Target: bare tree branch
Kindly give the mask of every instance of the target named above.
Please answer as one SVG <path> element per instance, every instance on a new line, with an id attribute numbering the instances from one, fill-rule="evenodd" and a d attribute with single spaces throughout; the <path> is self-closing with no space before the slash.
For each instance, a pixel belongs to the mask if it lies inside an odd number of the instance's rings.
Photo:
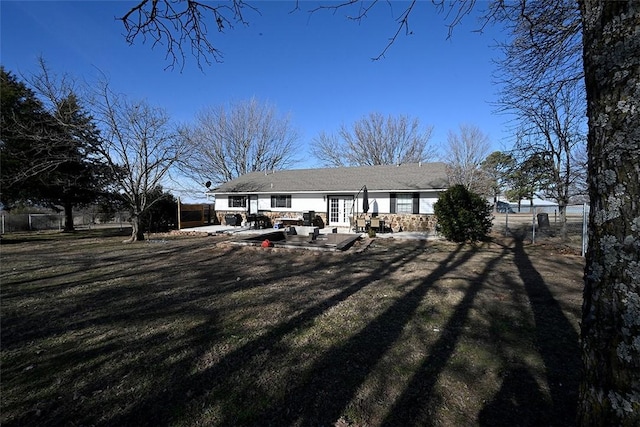
<path id="1" fill-rule="evenodd" d="M 152 42 L 152 46 L 163 45 L 166 49 L 166 57 L 170 62 L 167 68 L 172 68 L 179 64 L 184 67 L 187 52 L 195 57 L 200 68 L 204 64 L 211 65 L 211 58 L 216 62 L 221 62 L 223 58 L 222 52 L 214 46 L 209 28 L 211 23 L 219 33 L 223 33 L 226 29 L 233 29 L 235 24 L 248 25 L 243 13 L 248 9 L 258 13 L 257 9 L 242 0 L 234 0 L 217 5 L 212 5 L 206 2 L 191 0 L 178 1 L 166 0 L 142 0 L 118 19 L 122 22 L 127 33 L 125 38 L 128 43 L 133 44 L 136 40 L 141 38 L 144 44 L 147 40 L 147 36 Z"/>
<path id="2" fill-rule="evenodd" d="M 320 134 L 314 141 L 312 152 L 322 163 L 328 166 L 367 165 L 414 163 L 427 160 L 435 156 L 435 149 L 428 145 L 432 132 L 432 127 L 422 127 L 419 119 L 401 115 L 396 117 L 392 116 L 386 117 L 379 113 L 372 113 L 358 120 L 350 127 L 342 125 L 339 130 L 337 135 Z"/>

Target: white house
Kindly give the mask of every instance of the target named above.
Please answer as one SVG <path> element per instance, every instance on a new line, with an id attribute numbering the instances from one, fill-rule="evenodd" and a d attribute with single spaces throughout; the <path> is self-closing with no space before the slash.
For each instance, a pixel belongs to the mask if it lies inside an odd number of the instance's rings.
<path id="1" fill-rule="evenodd" d="M 274 223 L 290 221 L 304 221 L 311 215 L 314 220 L 325 226 L 338 227 L 351 227 L 354 219 L 363 215 L 364 190 L 366 186 L 369 206 L 367 215 L 382 219 L 388 228 L 395 230 L 428 230 L 434 225 L 433 214 L 433 204 L 437 201 L 439 193 L 447 189 L 448 182 L 444 163 L 416 163 L 410 164 L 266 171 L 250 173 L 228 182 L 208 192 L 215 196 L 218 220 L 224 222 L 227 215 L 240 213 L 244 222 L 255 214 Z"/>

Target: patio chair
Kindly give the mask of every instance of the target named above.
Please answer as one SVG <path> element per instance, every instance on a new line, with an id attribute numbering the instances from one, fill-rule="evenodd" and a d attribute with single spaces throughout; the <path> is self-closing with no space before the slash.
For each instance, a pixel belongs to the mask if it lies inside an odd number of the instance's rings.
<path id="1" fill-rule="evenodd" d="M 380 232 L 380 219 L 378 218 L 372 218 L 370 222 L 370 228 L 375 230 L 376 232 Z"/>
<path id="2" fill-rule="evenodd" d="M 358 218 L 356 222 L 356 232 L 364 232 L 366 229 L 366 220 L 363 218 Z"/>

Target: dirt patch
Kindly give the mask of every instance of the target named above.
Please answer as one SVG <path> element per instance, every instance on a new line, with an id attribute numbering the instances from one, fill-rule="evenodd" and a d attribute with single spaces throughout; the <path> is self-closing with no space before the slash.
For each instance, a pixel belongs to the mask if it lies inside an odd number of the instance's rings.
<path id="1" fill-rule="evenodd" d="M 193 237 L 155 236 L 151 241 L 125 246 L 118 236 L 6 236 L 2 241 L 2 419 L 2 425 L 333 425 L 348 426 L 407 425 L 573 425 L 579 376 L 578 323 L 581 299 L 583 259 L 557 245 L 537 244 L 498 235 L 490 242 L 476 245 L 456 245 L 441 241 L 386 239 L 366 240 L 347 252 L 321 252 L 230 245 L 228 236 Z"/>

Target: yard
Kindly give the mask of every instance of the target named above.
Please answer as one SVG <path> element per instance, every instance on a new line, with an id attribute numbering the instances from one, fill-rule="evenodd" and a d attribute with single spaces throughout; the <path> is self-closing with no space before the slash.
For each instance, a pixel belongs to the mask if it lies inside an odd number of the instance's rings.
<path id="1" fill-rule="evenodd" d="M 578 329 L 581 302 L 583 259 L 566 247 L 544 242 L 535 245 L 496 234 L 490 243 L 460 246 L 440 241 L 376 239 L 364 250 L 333 253 L 229 245 L 226 237 L 160 237 L 149 242 L 124 246 L 114 231 L 89 231 L 72 234 L 5 235 L 1 245 L 2 426 L 33 425 L 135 426 L 142 425 L 404 426 L 409 425 L 560 426 L 573 425 L 580 372 Z"/>

